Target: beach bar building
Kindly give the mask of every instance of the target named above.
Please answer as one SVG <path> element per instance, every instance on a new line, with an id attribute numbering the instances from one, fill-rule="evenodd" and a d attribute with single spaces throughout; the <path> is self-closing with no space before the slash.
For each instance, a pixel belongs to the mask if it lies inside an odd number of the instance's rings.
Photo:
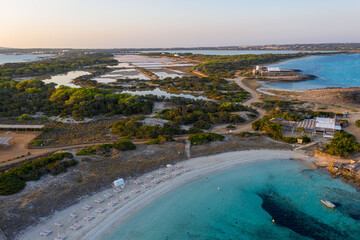
<path id="1" fill-rule="evenodd" d="M 324 133 L 324 137 L 328 137 L 331 138 L 336 131 L 340 131 L 342 129 L 340 125 L 341 124 L 337 124 L 336 119 L 328 118 L 317 117 L 316 120 L 316 131 L 318 132 L 322 132 Z"/>
<path id="2" fill-rule="evenodd" d="M 113 183 L 114 187 L 119 188 L 117 187 L 121 187 L 123 189 L 125 186 L 125 182 L 123 178 L 122 178 L 115 180 Z"/>
<path id="3" fill-rule="evenodd" d="M 282 125 L 283 126 L 285 131 L 292 131 L 292 134 L 296 129 L 297 128 L 303 128 L 305 132 L 310 133 L 315 136 L 316 132 L 321 132 L 323 133 L 325 138 L 332 138 L 334 133 L 341 130 L 341 126 L 337 123 L 336 119 L 330 118 L 326 118 L 318 117 L 315 119 L 305 119 L 302 121 L 298 122 L 285 120 L 280 118 L 274 118 L 269 120 L 272 122 L 276 122 Z"/>

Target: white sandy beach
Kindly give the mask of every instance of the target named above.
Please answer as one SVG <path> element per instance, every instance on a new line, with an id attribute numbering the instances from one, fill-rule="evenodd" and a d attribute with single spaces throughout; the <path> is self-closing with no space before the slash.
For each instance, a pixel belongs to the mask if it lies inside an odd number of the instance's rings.
<path id="1" fill-rule="evenodd" d="M 161 179 L 166 175 L 170 176 L 168 180 L 163 180 L 157 184 L 152 183 L 152 179 L 147 178 L 149 173 L 135 179 L 125 181 L 125 188 L 122 192 L 118 193 L 113 192 L 114 188 L 109 189 L 95 194 L 86 198 L 79 203 L 57 213 L 50 217 L 16 237 L 16 239 L 53 239 L 59 235 L 67 235 L 66 239 L 102 239 L 106 233 L 136 211 L 160 196 L 173 189 L 200 177 L 224 170 L 232 167 L 255 162 L 272 160 L 277 159 L 286 159 L 293 158 L 311 161 L 311 158 L 299 152 L 284 150 L 252 150 L 248 151 L 231 152 L 205 157 L 199 157 L 177 163 L 172 171 L 165 169 L 159 169 L 165 172 L 163 175 L 159 175 L 157 170 L 150 173 L 156 179 Z M 75 222 L 82 226 L 77 230 L 69 229 Z M 40 236 L 40 232 L 46 230 L 53 231 L 47 236 Z M 101 213 L 96 213 L 97 208 L 102 208 L 106 210 Z M 89 215 L 95 217 L 88 221 L 83 218 Z M 92 206 L 88 211 L 81 208 L 86 205 Z M 103 196 L 108 193 L 112 193 L 112 197 L 107 198 Z M 143 182 L 137 185 L 133 182 L 138 179 Z M 100 203 L 94 202 L 101 197 L 104 201 Z M 130 195 L 126 200 L 121 197 L 126 195 Z M 78 215 L 75 218 L 70 216 L 71 213 Z M 138 189 L 139 193 L 134 193 L 134 189 Z M 57 226 L 53 223 L 59 223 L 63 226 Z M 116 204 L 111 206 L 111 202 Z M 141 186 L 147 184 L 150 186 Z"/>

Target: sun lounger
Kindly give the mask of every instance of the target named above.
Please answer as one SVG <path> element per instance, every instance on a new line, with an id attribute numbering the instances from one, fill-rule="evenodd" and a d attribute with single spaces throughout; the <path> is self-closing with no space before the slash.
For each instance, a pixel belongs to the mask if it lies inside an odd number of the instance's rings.
<path id="1" fill-rule="evenodd" d="M 75 218 L 77 217 L 77 215 L 73 213 L 70 213 L 70 217 Z"/>
<path id="2" fill-rule="evenodd" d="M 145 184 L 142 185 L 143 188 L 146 189 L 150 187 L 150 185 L 149 185 L 145 183 Z"/>
<path id="3" fill-rule="evenodd" d="M 168 179 L 172 177 L 169 175 L 164 175 L 163 178 L 163 180 L 167 180 Z"/>
<path id="4" fill-rule="evenodd" d="M 47 229 L 44 229 L 41 233 L 40 231 L 40 235 L 43 236 L 47 236 L 52 233 L 52 231 Z"/>
<path id="5" fill-rule="evenodd" d="M 66 239 L 67 235 L 63 234 L 58 234 L 58 236 L 53 239 L 56 240 L 62 240 Z"/>
<path id="6" fill-rule="evenodd" d="M 110 206 L 114 206 L 119 202 L 115 200 L 112 201 L 107 204 Z"/>
<path id="7" fill-rule="evenodd" d="M 105 211 L 105 209 L 103 208 L 99 208 L 94 211 L 99 214 Z"/>
<path id="8" fill-rule="evenodd" d="M 161 179 L 156 179 L 152 180 L 153 185 L 154 184 L 159 184 L 157 183 L 161 182 Z"/>
<path id="9" fill-rule="evenodd" d="M 55 222 L 54 225 L 58 227 L 60 227 L 64 224 L 57 222 Z"/>
<path id="10" fill-rule="evenodd" d="M 153 179 L 154 177 L 154 176 L 150 174 L 148 175 L 147 176 L 148 179 Z"/>
<path id="11" fill-rule="evenodd" d="M 133 194 L 136 194 L 140 192 L 140 191 L 141 190 L 135 189 L 131 191 Z"/>
<path id="12" fill-rule="evenodd" d="M 74 223 L 74 224 L 70 226 L 70 230 L 71 229 L 75 231 L 82 227 L 83 226 L 77 223 Z"/>
<path id="13" fill-rule="evenodd" d="M 108 193 L 104 194 L 104 197 L 107 198 L 107 199 L 112 197 L 113 195 L 111 193 Z"/>
<path id="14" fill-rule="evenodd" d="M 82 209 L 84 210 L 88 210 L 92 208 L 92 206 L 91 206 L 87 204 L 88 205 L 83 206 Z"/>
<path id="15" fill-rule="evenodd" d="M 124 194 L 120 196 L 120 199 L 124 200 L 130 197 L 129 196 L 128 194 Z"/>
<path id="16" fill-rule="evenodd" d="M 133 182 L 137 185 L 139 185 L 140 184 L 144 182 L 140 180 L 136 180 Z"/>
<path id="17" fill-rule="evenodd" d="M 161 170 L 160 170 L 158 171 L 157 172 L 158 175 L 163 175 L 165 172 Z"/>
<path id="18" fill-rule="evenodd" d="M 40 235 L 43 236 L 48 236 L 50 234 L 45 232 L 40 232 Z"/>
<path id="19" fill-rule="evenodd" d="M 105 200 L 101 198 L 99 198 L 94 201 L 99 204 L 103 202 Z"/>
<path id="20" fill-rule="evenodd" d="M 114 191 L 112 192 L 117 193 L 119 193 L 123 190 L 116 188 L 112 190 Z"/>
<path id="21" fill-rule="evenodd" d="M 87 216 L 83 218 L 83 219 L 87 221 L 90 221 L 95 217 L 91 215 L 87 215 Z"/>

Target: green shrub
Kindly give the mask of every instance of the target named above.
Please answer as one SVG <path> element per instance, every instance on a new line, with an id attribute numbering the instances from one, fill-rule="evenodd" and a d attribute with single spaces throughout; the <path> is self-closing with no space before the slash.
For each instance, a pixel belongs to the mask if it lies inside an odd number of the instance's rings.
<path id="1" fill-rule="evenodd" d="M 41 176 L 50 173 L 54 175 L 58 174 L 61 172 L 66 171 L 66 168 L 72 166 L 76 165 L 77 163 L 73 158 L 72 154 L 67 152 L 63 153 L 62 152 L 53 154 L 47 157 L 40 158 L 26 162 L 16 167 L 5 172 L 0 174 L 0 195 L 7 195 L 16 193 L 23 189 L 26 185 L 26 181 L 32 181 L 39 180 Z M 72 160 L 63 160 L 67 158 Z"/>
<path id="2" fill-rule="evenodd" d="M 34 140 L 32 141 L 27 145 L 31 147 L 40 146 L 44 143 L 43 142 L 42 140 Z"/>
<path id="3" fill-rule="evenodd" d="M 355 123 L 357 127 L 360 127 L 360 119 L 358 121 L 357 119 Z"/>
<path id="4" fill-rule="evenodd" d="M 22 115 L 18 117 L 17 121 L 21 121 L 19 122 L 33 119 L 32 117 L 27 114 L 22 114 Z"/>
<path id="5" fill-rule="evenodd" d="M 160 140 L 158 139 L 155 139 L 151 140 L 145 143 L 147 145 L 152 145 L 161 144 Z"/>
<path id="6" fill-rule="evenodd" d="M 239 135 L 241 137 L 257 136 L 261 135 L 260 134 L 256 132 L 252 133 L 254 132 L 250 132 L 244 131 L 245 132 L 240 132 Z"/>
<path id="7" fill-rule="evenodd" d="M 306 143 L 304 144 L 309 143 L 311 142 L 311 138 L 306 135 L 302 136 L 301 138 L 303 141 L 303 143 Z"/>
<path id="8" fill-rule="evenodd" d="M 123 140 L 125 141 L 121 141 L 110 144 L 102 144 L 88 147 L 77 152 L 76 155 L 89 155 L 100 154 L 100 153 L 104 154 L 108 156 L 111 149 L 116 149 L 122 151 L 134 150 L 137 148 L 136 147 L 131 141 Z"/>
<path id="9" fill-rule="evenodd" d="M 204 129 L 207 130 L 211 128 L 211 124 L 208 123 L 208 122 L 201 120 L 194 122 L 193 126 L 200 129 Z"/>
<path id="10" fill-rule="evenodd" d="M 338 156 L 343 157 L 347 157 L 351 154 L 356 153 L 360 151 L 360 143 L 356 142 L 355 137 L 347 132 L 339 131 L 334 134 L 334 138 L 330 140 L 330 144 L 325 145 L 325 152 L 329 154 Z"/>
<path id="11" fill-rule="evenodd" d="M 203 130 L 199 129 L 195 127 L 191 127 L 188 131 L 189 134 L 192 134 L 203 133 Z"/>
<path id="12" fill-rule="evenodd" d="M 225 137 L 219 134 L 211 133 L 200 133 L 198 134 L 193 134 L 189 136 L 189 140 L 192 146 L 193 145 L 199 145 L 210 142 L 215 141 L 222 141 Z"/>
<path id="13" fill-rule="evenodd" d="M 287 143 L 292 144 L 297 143 L 297 138 L 293 137 L 282 137 L 281 140 Z"/>
<path id="14" fill-rule="evenodd" d="M 115 148 L 115 149 L 123 151 L 134 150 L 136 149 L 136 146 L 130 141 L 121 141 L 113 144 L 113 148 Z"/>
<path id="15" fill-rule="evenodd" d="M 236 126 L 232 125 L 229 125 L 225 127 L 228 129 L 236 129 Z"/>
<path id="16" fill-rule="evenodd" d="M 80 156 L 83 155 L 92 155 L 96 154 L 96 151 L 93 147 L 90 147 L 82 149 L 77 152 L 76 151 L 76 155 Z"/>

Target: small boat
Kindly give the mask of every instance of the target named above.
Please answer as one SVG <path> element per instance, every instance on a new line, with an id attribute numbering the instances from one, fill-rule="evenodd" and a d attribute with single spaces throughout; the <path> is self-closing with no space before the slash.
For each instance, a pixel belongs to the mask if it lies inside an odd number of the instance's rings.
<path id="1" fill-rule="evenodd" d="M 331 202 L 330 201 L 326 199 L 322 199 L 321 202 L 325 205 L 330 208 L 334 208 L 337 206 Z"/>

